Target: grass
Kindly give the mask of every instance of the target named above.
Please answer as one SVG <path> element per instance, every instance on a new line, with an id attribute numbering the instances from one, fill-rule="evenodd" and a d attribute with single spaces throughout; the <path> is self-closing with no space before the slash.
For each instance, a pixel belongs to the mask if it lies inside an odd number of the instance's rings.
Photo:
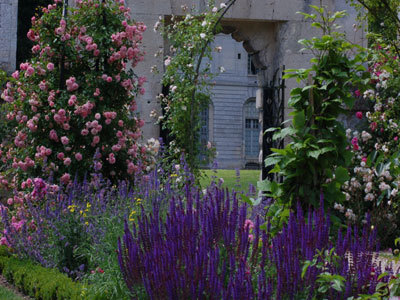
<path id="1" fill-rule="evenodd" d="M 0 286 L 0 299 L 6 300 L 22 300 L 24 299 L 16 295 L 10 290 L 9 289 L 2 286 Z"/>
<path id="2" fill-rule="evenodd" d="M 206 169 L 208 170 L 202 170 L 203 175 L 200 181 L 201 186 L 204 187 L 208 185 L 212 180 L 216 180 L 212 176 L 216 176 L 217 183 L 220 177 L 224 180 L 223 186 L 228 188 L 230 190 L 235 187 L 235 190 L 239 190 L 248 191 L 249 185 L 251 184 L 257 187 L 257 180 L 259 182 L 260 170 L 240 170 L 240 180 L 238 185 L 237 181 L 236 170 L 221 170 L 223 169 L 216 170 L 212 170 Z"/>

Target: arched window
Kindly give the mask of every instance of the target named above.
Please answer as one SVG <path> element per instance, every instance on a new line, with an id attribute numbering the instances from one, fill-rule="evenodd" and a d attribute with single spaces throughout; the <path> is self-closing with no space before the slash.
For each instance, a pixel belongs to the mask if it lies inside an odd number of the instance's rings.
<path id="1" fill-rule="evenodd" d="M 244 106 L 244 114 L 245 126 L 244 130 L 245 132 L 244 136 L 245 148 L 245 155 L 246 159 L 253 159 L 258 157 L 260 149 L 259 140 L 260 127 L 258 115 L 258 111 L 256 108 L 256 103 L 254 98 L 247 100 Z"/>

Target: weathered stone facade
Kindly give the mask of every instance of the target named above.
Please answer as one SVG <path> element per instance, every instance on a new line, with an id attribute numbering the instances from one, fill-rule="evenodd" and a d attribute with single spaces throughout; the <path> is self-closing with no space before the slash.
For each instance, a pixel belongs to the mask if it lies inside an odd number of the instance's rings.
<path id="1" fill-rule="evenodd" d="M 304 21 L 302 15 L 295 13 L 299 11 L 311 12 L 310 4 L 320 5 L 320 0 L 237 0 L 223 21 L 224 33 L 230 34 L 236 41 L 241 42 L 246 52 L 256 55 L 254 59 L 257 67 L 261 70 L 258 74 L 257 83 L 260 89 L 271 80 L 276 69 L 284 65 L 288 69 L 306 67 L 311 57 L 310 53 L 300 52 L 302 46 L 298 44 L 298 40 L 311 37 L 320 34 L 317 30 L 312 29 L 309 21 Z M 160 102 L 155 98 L 161 91 L 161 75 L 150 74 L 150 66 L 156 65 L 159 70 L 163 70 L 162 59 L 155 57 L 154 53 L 164 49 L 164 42 L 161 36 L 152 30 L 153 25 L 157 22 L 159 16 L 182 15 L 181 5 L 194 6 L 201 10 L 205 7 L 207 0 L 127 0 L 132 10 L 134 18 L 143 22 L 149 27 L 144 37 L 146 55 L 144 64 L 143 62 L 136 71 L 147 76 L 148 82 L 146 87 L 147 91 L 140 102 L 140 108 L 143 117 L 147 117 L 152 110 L 160 112 Z M 322 5 L 327 5 L 330 11 L 347 10 L 350 15 L 341 20 L 343 29 L 347 34 L 349 39 L 360 44 L 365 44 L 364 32 L 360 30 L 354 33 L 353 26 L 355 22 L 356 12 L 343 0 L 324 0 Z M 159 128 L 153 125 L 152 119 L 147 119 L 144 131 L 145 137 L 158 136 Z M 297 83 L 293 80 L 286 80 L 285 116 L 289 113 L 287 102 L 289 92 Z M 243 160 L 236 160 L 234 164 L 230 161 L 220 167 L 243 167 Z M 215 137 L 215 125 L 209 130 L 214 130 L 211 134 Z M 260 91 L 257 97 L 264 97 Z M 220 148 L 217 143 L 217 153 Z"/>
<path id="2" fill-rule="evenodd" d="M 18 1 L 14 0 L 0 0 L 0 69 L 6 70 L 8 72 L 12 72 L 15 68 L 16 59 L 17 41 L 17 21 L 18 5 Z"/>
<path id="3" fill-rule="evenodd" d="M 257 93 L 259 107 L 261 111 L 262 88 L 271 80 L 275 70 L 284 65 L 288 69 L 306 67 L 311 57 L 310 53 L 300 52 L 302 46 L 297 43 L 300 38 L 310 38 L 321 33 L 310 27 L 310 23 L 303 20 L 303 16 L 295 12 L 299 11 L 310 12 L 309 4 L 320 5 L 320 0 L 237 0 L 222 23 L 225 34 L 229 34 L 235 40 L 242 43 L 243 47 L 248 53 L 253 54 L 256 66 L 259 70 L 255 84 L 260 89 Z M 201 10 L 205 8 L 207 0 L 126 0 L 128 5 L 131 9 L 133 18 L 145 23 L 149 29 L 144 33 L 143 46 L 146 53 L 144 62 L 138 65 L 135 70 L 139 75 L 147 77 L 148 81 L 145 85 L 146 93 L 138 101 L 139 111 L 146 122 L 144 128 L 144 138 L 159 137 L 159 128 L 149 116 L 151 111 L 161 112 L 161 104 L 156 97 L 161 91 L 161 74 L 154 74 L 149 71 L 152 66 L 157 66 L 158 70 L 163 70 L 163 56 L 155 57 L 155 53 L 160 51 L 165 54 L 164 47 L 167 45 L 159 33 L 153 31 L 153 25 L 158 21 L 159 17 L 168 17 L 174 15 L 182 15 L 181 5 L 193 6 Z M 17 0 L 0 0 L 0 67 L 12 71 L 15 67 L 17 12 Z M 365 44 L 364 33 L 361 29 L 355 33 L 352 26 L 355 21 L 356 12 L 347 5 L 346 0 L 323 0 L 322 3 L 332 11 L 341 10 L 348 10 L 349 16 L 342 20 L 343 30 L 347 32 L 349 39 L 360 44 Z M 230 136 L 223 136 L 225 131 L 219 127 L 223 126 L 214 120 L 211 125 L 209 135 L 221 143 L 216 145 L 218 152 L 224 140 L 229 141 Z M 219 157 L 227 162 L 220 167 L 243 167 L 243 159 L 232 159 Z M 296 84 L 293 80 L 286 80 L 285 114 L 288 115 L 287 99 L 290 91 Z M 219 103 L 213 102 L 214 107 L 224 105 L 227 101 Z M 239 127 L 243 128 L 243 119 Z M 218 0 L 217 6 L 223 1 Z M 236 121 L 233 116 L 232 122 Z"/>

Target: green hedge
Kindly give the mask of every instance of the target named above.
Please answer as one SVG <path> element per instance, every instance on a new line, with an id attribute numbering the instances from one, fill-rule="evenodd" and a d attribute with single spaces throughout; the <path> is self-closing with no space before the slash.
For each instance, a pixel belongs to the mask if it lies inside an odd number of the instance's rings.
<path id="1" fill-rule="evenodd" d="M 0 271 L 5 278 L 12 284 L 18 288 L 24 293 L 36 299 L 47 300 L 59 300 L 63 299 L 68 300 L 78 300 L 85 299 L 84 294 L 85 289 L 83 285 L 75 282 L 65 275 L 54 269 L 48 269 L 43 267 L 28 260 L 22 260 L 15 258 L 9 254 L 6 248 L 0 247 Z"/>

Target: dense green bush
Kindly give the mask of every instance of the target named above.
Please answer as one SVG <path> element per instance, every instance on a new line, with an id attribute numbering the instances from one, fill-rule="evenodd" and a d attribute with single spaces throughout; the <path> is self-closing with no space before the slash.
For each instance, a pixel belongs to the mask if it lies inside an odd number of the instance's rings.
<path id="1" fill-rule="evenodd" d="M 60 299 L 70 300 L 87 299 L 84 296 L 84 285 L 74 282 L 65 275 L 54 269 L 47 269 L 28 260 L 20 260 L 10 255 L 5 247 L 1 247 L 0 250 L 0 271 L 7 280 L 26 294 L 36 299 L 49 300 Z"/>

